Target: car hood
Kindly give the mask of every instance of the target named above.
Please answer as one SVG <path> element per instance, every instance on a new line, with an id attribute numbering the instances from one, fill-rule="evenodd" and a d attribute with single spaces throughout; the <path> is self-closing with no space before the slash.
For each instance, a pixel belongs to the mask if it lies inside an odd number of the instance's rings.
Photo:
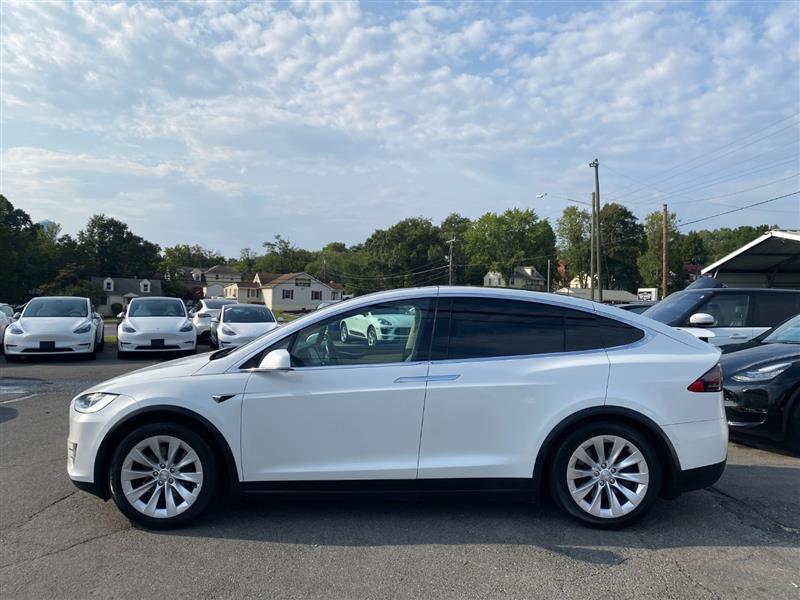
<path id="1" fill-rule="evenodd" d="M 170 333 L 177 332 L 183 324 L 187 322 L 186 317 L 130 317 L 125 320 L 138 332 L 165 333 Z"/>
<path id="2" fill-rule="evenodd" d="M 22 329 L 27 333 L 32 334 L 65 334 L 72 333 L 74 329 L 80 325 L 90 321 L 89 317 L 43 317 L 25 318 L 23 317 L 17 321 Z"/>
<path id="3" fill-rule="evenodd" d="M 720 362 L 725 378 L 741 371 L 766 363 L 784 360 L 795 360 L 800 359 L 800 345 L 796 344 L 776 343 L 769 343 L 723 355 Z"/>
<path id="4" fill-rule="evenodd" d="M 387 314 L 376 315 L 375 319 L 382 319 L 390 322 L 392 326 L 397 327 L 411 327 L 414 319 L 413 315 L 392 314 L 386 315 Z"/>
<path id="5" fill-rule="evenodd" d="M 154 365 L 133 371 L 112 379 L 102 382 L 85 392 L 108 391 L 118 393 L 125 393 L 124 387 L 144 383 L 151 383 L 158 380 L 191 376 L 208 363 L 211 352 L 178 359 Z"/>
<path id="6" fill-rule="evenodd" d="M 236 335 L 249 337 L 260 336 L 278 327 L 278 323 L 274 322 L 262 322 L 260 323 L 222 323 L 221 326 L 234 332 Z M 220 331 L 221 335 L 226 335 Z"/>

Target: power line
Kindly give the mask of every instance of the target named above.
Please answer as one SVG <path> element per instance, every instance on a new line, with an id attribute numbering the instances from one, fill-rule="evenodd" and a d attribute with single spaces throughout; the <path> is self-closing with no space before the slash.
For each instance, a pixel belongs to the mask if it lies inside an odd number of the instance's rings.
<path id="1" fill-rule="evenodd" d="M 703 202 L 737 195 L 758 189 L 761 189 L 790 179 L 794 179 L 800 176 L 800 172 L 796 172 L 791 175 L 768 182 L 760 185 L 730 193 L 709 197 L 697 199 L 673 202 L 670 205 L 677 205 L 698 202 Z"/>
<path id="2" fill-rule="evenodd" d="M 394 274 L 390 275 L 372 276 L 363 276 L 340 273 L 328 270 L 329 274 L 339 277 L 351 279 L 368 280 L 377 280 L 401 278 L 422 274 L 442 269 L 447 269 L 448 265 L 444 265 L 430 269 L 427 269 Z"/>
<path id="3" fill-rule="evenodd" d="M 682 227 L 714 218 L 754 207 L 778 200 L 793 196 L 800 194 L 800 190 L 794 192 L 765 200 L 740 207 L 698 219 L 693 220 L 688 222 L 680 223 L 676 226 Z"/>
<path id="4" fill-rule="evenodd" d="M 673 171 L 684 165 L 690 164 L 700 159 L 731 147 L 737 146 L 743 141 L 784 122 L 800 115 L 800 110 L 791 115 L 774 122 L 742 138 L 728 143 L 684 161 L 677 163 L 648 180 L 650 183 L 666 181 L 675 177 L 683 172 L 687 172 L 697 167 L 686 169 L 680 171 L 668 177 L 663 176 Z M 732 151 L 719 156 L 702 164 L 708 164 L 732 153 L 737 152 L 767 138 L 789 129 L 797 125 L 799 123 L 794 123 L 789 126 L 768 134 L 762 137 L 744 144 Z M 629 186 L 620 193 L 615 195 L 618 197 L 627 196 L 633 193 L 640 191 L 641 187 L 631 191 Z M 641 184 L 645 182 L 638 182 Z"/>

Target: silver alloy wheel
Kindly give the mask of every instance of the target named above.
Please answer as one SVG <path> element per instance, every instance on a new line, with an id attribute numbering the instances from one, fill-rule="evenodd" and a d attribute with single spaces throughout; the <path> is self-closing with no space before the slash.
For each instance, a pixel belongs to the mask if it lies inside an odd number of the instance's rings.
<path id="1" fill-rule="evenodd" d="M 367 332 L 367 340 L 368 346 L 373 346 L 377 345 L 377 335 L 374 329 L 375 328 L 370 327 Z"/>
<path id="2" fill-rule="evenodd" d="M 138 512 L 153 518 L 170 518 L 185 512 L 197 499 L 203 486 L 203 471 L 199 456 L 186 442 L 174 436 L 161 435 L 149 437 L 141 441 L 130 450 L 123 461 L 120 476 L 122 490 L 127 500 Z"/>
<path id="3" fill-rule="evenodd" d="M 576 504 L 584 511 L 596 517 L 605 518 L 617 518 L 629 514 L 644 500 L 649 484 L 649 472 L 647 463 L 643 454 L 633 443 L 626 439 L 615 435 L 602 435 L 591 438 L 580 444 L 571 456 L 567 464 L 566 477 L 569 491 Z"/>
<path id="4" fill-rule="evenodd" d="M 347 327 L 345 323 L 341 323 L 340 328 L 340 340 L 343 344 L 348 342 L 348 336 L 349 338 Z"/>

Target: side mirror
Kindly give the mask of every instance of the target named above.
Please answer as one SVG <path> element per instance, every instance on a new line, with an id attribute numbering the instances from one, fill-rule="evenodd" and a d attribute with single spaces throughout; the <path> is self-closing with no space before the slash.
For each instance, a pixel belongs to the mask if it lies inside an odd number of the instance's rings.
<path id="1" fill-rule="evenodd" d="M 285 349 L 276 349 L 266 354 L 256 370 L 259 371 L 287 371 L 292 370 L 291 363 L 291 358 L 289 352 Z"/>
<path id="2" fill-rule="evenodd" d="M 690 316 L 690 324 L 694 326 L 700 327 L 709 326 L 713 326 L 715 322 L 715 318 L 711 315 L 707 313 L 696 313 Z"/>
<path id="3" fill-rule="evenodd" d="M 21 313 L 19 312 L 15 312 L 13 316 L 13 320 L 17 320 L 21 317 Z"/>
<path id="4" fill-rule="evenodd" d="M 217 324 L 219 323 L 219 319 L 215 318 L 212 318 L 211 323 L 212 324 Z"/>
<path id="5" fill-rule="evenodd" d="M 195 310 L 189 310 L 188 313 L 189 317 L 192 318 L 195 316 L 196 312 Z"/>
<path id="6" fill-rule="evenodd" d="M 285 318 L 283 316 L 279 316 L 277 319 L 278 324 L 279 323 L 283 323 L 285 322 Z"/>
<path id="7" fill-rule="evenodd" d="M 116 315 L 117 320 L 118 319 L 124 319 L 125 315 L 125 313 L 123 312 L 121 312 Z"/>

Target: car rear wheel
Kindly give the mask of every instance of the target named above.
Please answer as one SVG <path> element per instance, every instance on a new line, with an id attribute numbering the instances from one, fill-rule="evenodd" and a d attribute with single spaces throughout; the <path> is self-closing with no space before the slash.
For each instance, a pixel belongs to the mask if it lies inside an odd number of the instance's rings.
<path id="1" fill-rule="evenodd" d="M 661 482 L 661 467 L 657 455 L 649 441 L 636 429 L 625 424 L 612 422 L 601 422 L 580 427 L 566 438 L 557 449 L 550 476 L 551 491 L 560 507 L 572 517 L 588 525 L 605 529 L 615 529 L 631 524 L 646 514 L 659 494 Z"/>
<path id="2" fill-rule="evenodd" d="M 198 517 L 208 505 L 212 498 L 216 482 L 216 468 L 213 454 L 207 443 L 194 431 L 184 426 L 170 423 L 161 423 L 144 426 L 135 430 L 123 439 L 116 449 L 112 458 L 109 479 L 112 496 L 120 511 L 133 522 L 149 528 L 158 529 L 182 526 Z"/>

